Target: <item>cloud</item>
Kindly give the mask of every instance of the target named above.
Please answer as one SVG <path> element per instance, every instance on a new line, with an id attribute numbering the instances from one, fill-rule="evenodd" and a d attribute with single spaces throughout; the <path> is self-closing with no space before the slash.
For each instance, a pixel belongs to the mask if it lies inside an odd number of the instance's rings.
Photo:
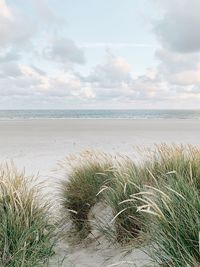
<path id="1" fill-rule="evenodd" d="M 26 15 L 22 13 L 18 10 L 9 6 L 5 0 L 0 0 L 0 49 L 7 47 L 21 45 L 27 42 L 32 34 L 33 34 L 33 30 L 32 25 L 30 21 Z"/>
<path id="2" fill-rule="evenodd" d="M 130 70 L 131 72 L 131 66 L 126 62 L 124 58 L 115 56 L 107 50 L 106 57 L 106 61 L 102 64 L 97 65 L 91 72 L 89 76 L 86 79 L 86 81 L 97 84 L 98 86 L 103 87 L 111 87 L 121 86 L 122 83 L 129 83 L 131 80 L 131 75 Z"/>
<path id="3" fill-rule="evenodd" d="M 165 67 L 166 68 L 172 72 L 177 72 L 187 70 L 187 69 L 194 70 L 197 68 L 198 68 L 200 56 L 198 53 L 186 54 L 175 52 L 170 51 L 165 49 L 157 49 L 155 53 L 156 58 L 161 62 L 162 66 L 158 66 L 163 68 L 162 70 L 164 71 Z"/>
<path id="4" fill-rule="evenodd" d="M 93 92 L 91 88 L 87 85 L 81 82 L 80 78 L 76 75 L 72 73 L 60 71 L 54 75 L 55 74 L 48 74 L 34 66 L 30 66 L 25 64 L 16 65 L 18 64 L 11 62 L 13 63 L 7 63 L 3 65 L 0 65 L 0 96 L 20 97 L 31 96 L 34 98 L 43 99 L 48 99 L 53 97 L 62 99 L 63 97 L 69 101 L 69 99 L 77 99 L 81 98 L 82 100 L 86 99 L 90 99 L 95 97 Z"/>
<path id="5" fill-rule="evenodd" d="M 0 53 L 0 61 L 1 63 L 13 61 L 17 61 L 19 58 L 19 53 L 15 51 L 15 52 L 11 50 L 10 50 L 6 52 L 4 50 L 3 53 Z"/>
<path id="6" fill-rule="evenodd" d="M 81 95 L 83 95 L 87 100 L 91 99 L 95 99 L 96 97 L 96 96 L 93 89 L 89 86 L 85 85 L 87 86 L 83 86 L 81 90 Z"/>
<path id="7" fill-rule="evenodd" d="M 155 31 L 162 47 L 156 50 L 155 57 L 158 64 L 142 74 L 137 75 L 137 64 L 131 65 L 122 55 L 114 55 L 112 51 L 118 48 L 122 49 L 138 47 L 154 47 L 154 45 L 142 43 L 122 42 L 115 43 L 97 42 L 85 42 L 77 44 L 67 36 L 65 32 L 60 30 L 65 23 L 56 15 L 50 1 L 44 0 L 30 0 L 25 8 L 27 12 L 34 6 L 35 13 L 31 11 L 31 16 L 27 17 L 24 7 L 14 6 L 10 1 L 0 0 L 0 103 L 10 103 L 10 107 L 14 103 L 15 107 L 53 107 L 66 108 L 73 107 L 105 107 L 138 107 L 171 107 L 171 105 L 184 107 L 188 99 L 197 106 L 200 99 L 200 38 L 197 31 L 200 19 L 197 15 L 200 6 L 199 1 L 191 0 L 155 0 L 162 9 L 161 19 L 155 23 Z M 95 63 L 93 67 L 86 63 L 84 49 L 87 48 L 86 54 L 89 58 L 97 52 L 89 49 L 109 46 L 110 50 L 106 49 L 105 58 Z M 31 49 L 25 49 L 26 45 L 31 43 Z M 35 32 L 32 22 L 36 22 L 36 30 Z M 125 55 L 129 54 L 125 51 Z"/>
<path id="8" fill-rule="evenodd" d="M 47 0 L 31 0 L 33 5 L 35 9 L 35 10 L 42 20 L 48 23 L 49 24 L 50 22 L 51 26 L 53 24 L 59 24 L 57 25 L 61 26 L 64 20 L 58 16 L 50 6 Z"/>
<path id="9" fill-rule="evenodd" d="M 158 89 L 160 85 L 157 80 L 157 74 L 152 70 L 143 76 L 139 76 L 134 79 L 131 73 L 130 65 L 122 57 L 116 56 L 107 51 L 105 62 L 94 67 L 90 74 L 87 76 L 83 76 L 76 72 L 65 70 L 64 69 L 51 74 L 33 65 L 29 65 L 20 63 L 12 62 L 5 63 L 0 65 L 0 95 L 6 97 L 10 96 L 11 98 L 22 97 L 24 98 L 32 96 L 32 98 L 38 101 L 43 99 L 43 101 L 54 98 L 62 102 L 64 98 L 67 103 L 83 103 L 87 104 L 104 102 L 109 103 L 124 101 L 131 101 L 149 99 L 154 101 L 157 97 Z"/>
<path id="10" fill-rule="evenodd" d="M 117 103 L 124 102 L 129 103 L 132 101 L 148 101 L 151 103 L 161 100 L 167 96 L 168 96 L 167 84 L 161 80 L 156 69 L 150 69 L 143 75 L 135 76 L 130 66 L 126 60 L 122 57 L 117 56 L 113 55 L 110 51 L 106 51 L 106 60 L 101 64 L 96 65 L 91 71 L 87 77 L 82 77 L 82 82 L 86 84 L 91 87 L 95 98 L 97 102 L 102 101 L 119 102 Z"/>
<path id="11" fill-rule="evenodd" d="M 49 47 L 44 51 L 45 56 L 50 60 L 55 61 L 59 63 L 66 64 L 83 64 L 85 63 L 85 59 L 83 51 L 75 44 L 73 40 L 66 38 L 53 38 L 50 43 Z"/>
<path id="12" fill-rule="evenodd" d="M 192 85 L 200 85 L 200 69 L 196 70 L 189 70 L 174 74 L 171 74 L 170 79 L 170 81 L 171 83 L 185 86 Z"/>
<path id="13" fill-rule="evenodd" d="M 170 84 L 172 84 L 186 86 L 192 85 L 199 84 L 200 80 L 200 63 L 199 65 L 200 54 L 198 53 L 186 54 L 168 51 L 169 50 L 158 50 L 156 53 L 157 58 L 161 61 L 160 62 L 157 68 L 160 78 L 166 81 Z"/>
<path id="14" fill-rule="evenodd" d="M 200 23 L 200 18 L 199 14 L 200 6 L 200 0 L 164 0 L 160 1 L 156 1 L 161 8 L 163 13 L 163 17 L 155 23 L 155 31 L 164 48 L 174 51 L 184 53 L 188 53 L 193 52 L 200 51 L 200 37 L 199 33 Z"/>
<path id="15" fill-rule="evenodd" d="M 155 22 L 155 32 L 162 45 L 162 49 L 156 49 L 155 56 L 159 61 L 157 68 L 159 74 L 159 78 L 167 83 L 171 93 L 177 92 L 177 100 L 183 94 L 190 92 L 200 84 L 200 66 L 199 62 L 200 58 L 200 34 L 199 36 L 200 20 L 199 12 L 200 8 L 200 1 L 196 0 L 162 0 L 164 1 L 154 0 L 162 10 L 161 19 Z M 199 91 L 195 89 L 196 92 Z"/>
<path id="16" fill-rule="evenodd" d="M 1 64 L 0 65 L 0 78 L 3 77 L 1 78 L 6 78 L 17 77 L 22 75 L 20 68 L 18 64 L 14 62 L 6 62 Z"/>

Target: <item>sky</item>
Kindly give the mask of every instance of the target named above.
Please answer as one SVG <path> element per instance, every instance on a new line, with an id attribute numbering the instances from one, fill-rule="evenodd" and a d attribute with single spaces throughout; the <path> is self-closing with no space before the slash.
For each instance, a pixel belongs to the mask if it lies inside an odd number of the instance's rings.
<path id="1" fill-rule="evenodd" d="M 158 109 L 200 109 L 200 15 L 200 0 L 76 0 L 0 0 L 0 109 Z"/>

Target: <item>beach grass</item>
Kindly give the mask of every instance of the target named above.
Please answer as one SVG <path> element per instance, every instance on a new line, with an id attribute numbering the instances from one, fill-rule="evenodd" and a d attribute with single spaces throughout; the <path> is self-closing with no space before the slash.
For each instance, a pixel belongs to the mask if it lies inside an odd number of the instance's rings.
<path id="1" fill-rule="evenodd" d="M 145 214 L 146 224 L 151 241 L 151 245 L 149 249 L 149 254 L 155 262 L 161 266 L 171 267 L 169 266 L 180 267 L 191 266 L 195 267 L 200 266 L 199 239 L 200 235 L 200 196 L 196 186 L 191 179 L 189 183 L 186 178 L 176 173 L 169 175 L 167 184 L 166 182 L 159 188 L 147 188 L 147 191 L 142 193 L 141 204 L 139 210 Z M 138 201 L 138 195 L 134 195 L 133 200 L 135 197 Z"/>
<path id="2" fill-rule="evenodd" d="M 106 204 L 111 207 L 113 216 L 114 228 L 114 233 L 112 229 L 112 231 L 115 235 L 115 240 L 120 243 L 127 243 L 137 239 L 139 242 L 140 234 L 144 231 L 144 227 L 142 218 L 141 214 L 137 212 L 137 202 L 129 204 L 127 200 L 131 195 L 141 191 L 143 186 L 147 182 L 148 176 L 142 176 L 142 171 L 141 167 L 135 164 L 130 158 L 125 157 L 120 160 L 116 166 L 115 172 L 113 177 L 110 182 L 109 186 L 104 186 L 104 190 L 102 190 Z"/>
<path id="3" fill-rule="evenodd" d="M 175 172 L 189 180 L 191 175 L 195 181 L 197 187 L 200 191 L 200 149 L 194 146 L 190 145 L 170 145 L 162 144 L 160 145 L 155 145 L 154 149 L 149 151 L 144 157 L 146 157 L 143 164 L 146 175 L 155 177 L 157 182 L 165 180 L 169 177 L 165 174 Z"/>
<path id="4" fill-rule="evenodd" d="M 25 266 L 28 267 L 46 266 L 50 257 L 53 255 L 53 243 L 52 239 L 54 231 L 54 227 L 49 218 L 49 205 L 40 197 L 40 186 L 35 185 L 33 179 L 26 176 L 24 172 L 17 171 L 13 164 L 5 164 L 0 164 L 0 266 L 19 267 Z"/>
<path id="5" fill-rule="evenodd" d="M 61 183 L 60 189 L 62 208 L 69 213 L 77 232 L 84 233 L 81 237 L 85 237 L 91 232 L 91 226 L 88 220 L 88 214 L 91 209 L 97 202 L 101 201 L 112 209 L 112 221 L 103 229 L 103 223 L 101 227 L 103 231 L 121 244 L 126 244 L 130 242 L 135 242 L 139 240 L 142 246 L 148 239 L 149 254 L 156 264 L 165 267 L 169 267 L 200 266 L 200 245 L 199 245 L 200 233 L 200 149 L 189 145 L 170 145 L 162 144 L 157 146 L 152 150 L 148 151 L 140 161 L 136 163 L 131 159 L 127 157 L 120 157 L 114 158 L 104 154 L 96 154 L 93 152 L 89 152 L 76 158 L 71 165 L 71 169 L 69 173 Z M 66 167 L 66 161 L 63 166 Z"/>
<path id="6" fill-rule="evenodd" d="M 85 151 L 77 157 L 70 157 L 60 165 L 62 169 L 67 170 L 64 174 L 64 178 L 60 183 L 60 198 L 62 209 L 63 215 L 68 214 L 73 223 L 75 233 L 78 233 L 79 237 L 83 239 L 90 233 L 91 229 L 90 223 L 88 217 L 89 212 L 94 205 L 100 200 L 101 196 L 97 194 L 103 185 L 109 183 L 110 180 L 113 174 L 113 170 L 112 157 L 109 155 L 92 151 Z M 70 169 L 68 172 L 68 168 Z"/>
<path id="7" fill-rule="evenodd" d="M 136 213 L 143 214 L 142 218 L 145 230 L 150 239 L 149 252 L 150 257 L 160 266 L 169 267 L 173 266 L 178 267 L 191 266 L 195 267 L 200 266 L 199 240 L 200 238 L 200 195 L 199 190 L 200 168 L 200 150 L 192 146 L 168 146 L 164 144 L 156 147 L 154 151 L 149 153 L 148 161 L 145 159 L 142 165 L 143 170 L 141 178 L 145 184 L 141 190 L 132 194 L 122 204 L 132 205 L 134 209 L 137 207 Z M 146 177 L 151 177 L 150 182 L 143 178 Z"/>

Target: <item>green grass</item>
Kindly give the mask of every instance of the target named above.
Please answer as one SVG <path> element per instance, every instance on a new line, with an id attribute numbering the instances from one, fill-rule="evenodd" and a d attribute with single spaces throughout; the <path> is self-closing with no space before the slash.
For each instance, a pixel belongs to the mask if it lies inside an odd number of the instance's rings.
<path id="1" fill-rule="evenodd" d="M 49 206 L 44 203 L 39 196 L 39 186 L 32 185 L 32 179 L 25 176 L 25 174 L 17 171 L 14 166 L 5 164 L 0 166 L 0 266 L 7 267 L 7 266 L 12 267 L 35 267 L 44 266 L 47 264 L 50 257 L 53 253 L 53 244 L 51 240 L 54 228 L 50 221 L 48 212 Z"/>
<path id="2" fill-rule="evenodd" d="M 110 207 L 112 211 L 112 220 L 110 224 L 106 225 L 101 224 L 102 232 L 110 236 L 121 244 L 139 240 L 140 244 L 144 241 L 143 237 L 149 235 L 149 239 L 151 244 L 149 253 L 154 261 L 164 267 L 200 267 L 200 153 L 200 149 L 193 146 L 186 146 L 178 145 L 169 146 L 163 144 L 158 146 L 142 158 L 141 162 L 136 164 L 130 158 L 118 158 L 114 160 L 106 155 L 98 155 L 93 152 L 84 154 L 72 161 L 70 172 L 65 174 L 65 178 L 61 184 L 61 202 L 64 212 L 68 212 L 75 226 L 76 231 L 82 234 L 85 238 L 92 229 L 88 220 L 88 214 L 93 206 L 100 200 Z M 64 169 L 68 163 L 64 161 Z"/>
<path id="3" fill-rule="evenodd" d="M 153 260 L 161 266 L 168 267 L 183 267 L 188 266 L 195 267 L 200 266 L 200 191 L 200 150 L 192 146 L 172 146 L 163 145 L 155 147 L 157 148 L 148 155 L 148 159 L 145 159 L 142 164 L 143 176 L 140 176 L 145 185 L 142 191 L 135 192 L 122 203 L 125 205 L 132 205 L 135 210 L 136 202 L 138 207 L 136 213 L 143 215 L 142 220 L 145 225 L 145 229 L 150 238 L 151 242 L 149 253 Z M 152 178 L 151 183 L 146 184 L 146 177 Z"/>
<path id="4" fill-rule="evenodd" d="M 114 239 L 120 243 L 126 243 L 132 241 L 138 241 L 141 233 L 144 227 L 141 214 L 137 213 L 137 201 L 134 206 L 132 203 L 129 206 L 129 202 L 123 202 L 127 199 L 133 194 L 139 192 L 143 186 L 144 180 L 145 179 L 149 179 L 149 177 L 144 175 L 144 179 L 141 179 L 143 170 L 130 159 L 126 158 L 121 160 L 118 164 L 113 177 L 111 181 L 109 186 L 105 186 L 102 192 L 104 196 L 106 203 L 111 207 L 113 215 L 113 219 L 115 231 L 111 233 L 115 235 Z M 147 180 L 144 181 L 148 182 Z"/>
<path id="5" fill-rule="evenodd" d="M 150 175 L 156 177 L 157 182 L 162 181 L 167 179 L 166 173 L 175 172 L 189 180 L 191 176 L 192 176 L 196 183 L 197 188 L 200 190 L 200 149 L 194 146 L 190 145 L 169 145 L 163 144 L 161 145 L 156 145 L 154 150 L 151 150 L 148 154 L 148 158 L 144 162 L 143 167 L 147 170 L 146 175 Z"/>
<path id="6" fill-rule="evenodd" d="M 151 240 L 152 247 L 150 251 L 150 255 L 159 265 L 166 267 L 183 267 L 188 266 L 195 267 L 200 266 L 200 240 L 199 242 L 200 234 L 200 197 L 196 185 L 193 181 L 189 183 L 186 178 L 176 173 L 169 175 L 167 184 L 166 182 L 159 188 L 147 188 L 146 193 L 142 193 L 142 197 L 138 195 L 132 197 L 137 199 L 140 198 L 142 205 L 139 209 L 146 215 L 146 223 Z"/>
<path id="7" fill-rule="evenodd" d="M 75 233 L 78 233 L 79 237 L 84 238 L 90 233 L 91 228 L 90 224 L 88 220 L 88 216 L 89 212 L 94 205 L 101 199 L 101 195 L 97 195 L 101 187 L 106 183 L 108 183 L 113 174 L 113 170 L 112 159 L 109 155 L 92 152 L 85 152 L 77 158 L 71 159 L 69 164 L 69 159 L 61 164 L 65 171 L 70 166 L 70 171 L 64 172 L 64 178 L 60 184 L 60 196 L 62 209 L 64 215 L 69 214 L 75 228 Z"/>

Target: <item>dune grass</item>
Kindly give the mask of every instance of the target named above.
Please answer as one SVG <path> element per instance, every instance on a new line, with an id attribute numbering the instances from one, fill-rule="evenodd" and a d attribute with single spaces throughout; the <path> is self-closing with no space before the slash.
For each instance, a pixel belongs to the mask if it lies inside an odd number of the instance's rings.
<path id="1" fill-rule="evenodd" d="M 192 179 L 191 179 L 189 183 L 187 178 L 175 173 L 169 175 L 167 183 L 166 182 L 159 188 L 147 188 L 146 192 L 143 192 L 142 195 L 137 195 L 133 196 L 133 199 L 141 199 L 142 206 L 138 209 L 146 215 L 146 223 L 151 240 L 151 249 L 149 252 L 153 260 L 162 266 L 167 267 L 183 267 L 188 266 L 195 267 L 200 266 L 200 247 L 199 243 L 200 233 L 200 197 L 196 185 Z"/>
<path id="2" fill-rule="evenodd" d="M 149 185 L 156 186 L 164 180 L 166 179 L 166 173 L 172 172 L 176 171 L 182 175 L 187 176 L 192 172 L 197 180 L 200 175 L 200 153 L 198 149 L 192 146 L 187 146 L 177 145 L 169 146 L 165 144 L 161 145 L 156 145 L 153 150 L 146 150 L 149 152 L 142 151 L 141 156 L 143 156 L 141 162 L 134 163 L 134 161 L 126 157 L 122 157 L 118 160 L 114 175 L 110 184 L 105 191 L 103 191 L 107 204 L 112 208 L 115 227 L 115 233 L 117 241 L 121 243 L 125 243 L 131 241 L 136 241 L 136 239 L 141 237 L 141 233 L 145 231 L 145 228 L 143 216 L 137 212 L 137 207 L 138 203 L 135 199 L 134 204 L 126 201 L 132 194 L 139 193 L 143 190 L 143 185 Z"/>
<path id="3" fill-rule="evenodd" d="M 66 161 L 62 162 L 61 166 L 66 172 L 64 170 L 64 177 L 60 184 L 60 196 L 62 209 L 64 214 L 69 214 L 75 228 L 75 232 L 79 235 L 80 238 L 85 238 L 90 233 L 91 229 L 90 223 L 88 217 L 89 212 L 94 205 L 99 201 L 102 196 L 97 194 L 101 188 L 104 184 L 109 183 L 110 179 L 113 174 L 113 170 L 112 157 L 106 154 L 101 153 L 97 153 L 93 151 L 85 151 L 77 157 L 72 157 Z M 70 171 L 67 171 L 69 167 Z"/>
<path id="4" fill-rule="evenodd" d="M 76 231 L 83 233 L 83 237 L 87 236 L 91 229 L 88 220 L 88 214 L 91 208 L 100 200 L 105 202 L 112 209 L 112 222 L 115 226 L 110 231 L 116 240 L 122 244 L 142 239 L 144 232 L 145 236 L 149 235 L 151 246 L 151 256 L 154 261 L 164 267 L 181 267 L 188 266 L 195 267 L 200 266 L 200 244 L 199 246 L 200 235 L 200 149 L 193 146 L 188 146 L 176 145 L 170 146 L 163 144 L 158 146 L 146 156 L 137 164 L 128 158 L 118 158 L 114 160 L 105 155 L 101 156 L 97 155 L 92 152 L 81 156 L 75 159 L 75 164 L 71 164 L 71 170 L 68 175 L 61 184 L 61 197 L 63 209 L 69 212 L 70 216 L 76 227 Z M 109 232 L 109 225 L 107 227 L 105 231 Z M 64 164 L 66 168 L 66 161 Z"/>
<path id="5" fill-rule="evenodd" d="M 102 191 L 106 202 L 112 209 L 115 234 L 115 239 L 120 243 L 126 243 L 137 239 L 139 240 L 140 234 L 144 231 L 144 227 L 142 218 L 141 214 L 137 212 L 137 202 L 129 204 L 128 202 L 123 202 L 127 199 L 133 194 L 140 192 L 142 188 L 144 183 L 148 183 L 147 179 L 150 180 L 148 176 L 142 176 L 143 171 L 140 166 L 136 165 L 130 158 L 121 158 L 121 161 L 118 162 L 114 175 L 110 182 L 109 186 L 104 186 Z"/>
<path id="6" fill-rule="evenodd" d="M 142 171 L 139 176 L 144 184 L 139 191 L 132 194 L 125 200 L 120 203 L 128 207 L 131 205 L 134 209 L 134 217 L 137 213 L 141 214 L 145 230 L 149 236 L 151 243 L 149 253 L 152 258 L 159 266 L 170 267 L 181 267 L 188 266 L 195 267 L 200 266 L 200 230 L 200 194 L 199 190 L 200 186 L 200 150 L 192 146 L 172 146 L 162 145 L 157 147 L 154 151 L 150 152 L 148 160 L 144 160 L 142 166 Z M 149 184 L 148 178 L 152 177 Z M 137 204 L 137 210 L 135 210 Z"/>
<path id="7" fill-rule="evenodd" d="M 141 177 L 143 169 L 135 164 L 130 158 L 118 156 L 116 159 L 107 154 L 86 151 L 78 157 L 74 157 L 67 158 L 67 161 L 62 162 L 61 167 L 64 168 L 64 177 L 60 184 L 60 195 L 63 214 L 69 214 L 74 226 L 75 226 L 74 232 L 78 233 L 79 237 L 83 238 L 87 237 L 91 230 L 91 225 L 88 219 L 88 215 L 92 207 L 99 201 L 105 202 L 112 209 L 112 220 L 108 225 L 104 225 L 104 219 L 103 217 L 96 227 L 107 236 L 109 240 L 113 242 L 126 243 L 134 239 L 135 240 L 139 241 L 141 231 L 143 227 L 140 213 L 136 213 L 137 207 L 137 203 L 134 207 L 130 205 L 121 203 L 129 197 L 130 195 L 140 191 L 145 179 L 146 182 L 151 179 L 146 175 L 143 180 Z M 70 168 L 70 172 L 66 170 Z M 110 225 L 114 224 L 114 228 Z"/>
<path id="8" fill-rule="evenodd" d="M 170 145 L 162 144 L 160 145 L 156 145 L 154 150 L 150 150 L 144 163 L 144 171 L 147 170 L 145 173 L 149 176 L 150 175 L 155 177 L 157 182 L 165 180 L 169 177 L 165 175 L 171 172 L 175 172 L 189 180 L 191 175 L 195 181 L 197 187 L 200 191 L 200 149 L 194 146 L 190 145 Z"/>
<path id="9" fill-rule="evenodd" d="M 0 266 L 8 267 L 35 267 L 44 266 L 47 264 L 50 257 L 53 253 L 53 244 L 51 240 L 53 235 L 54 227 L 50 222 L 48 212 L 49 206 L 44 203 L 39 196 L 40 187 L 32 184 L 32 178 L 26 177 L 24 173 L 19 173 L 13 165 L 2 164 L 0 167 Z"/>

